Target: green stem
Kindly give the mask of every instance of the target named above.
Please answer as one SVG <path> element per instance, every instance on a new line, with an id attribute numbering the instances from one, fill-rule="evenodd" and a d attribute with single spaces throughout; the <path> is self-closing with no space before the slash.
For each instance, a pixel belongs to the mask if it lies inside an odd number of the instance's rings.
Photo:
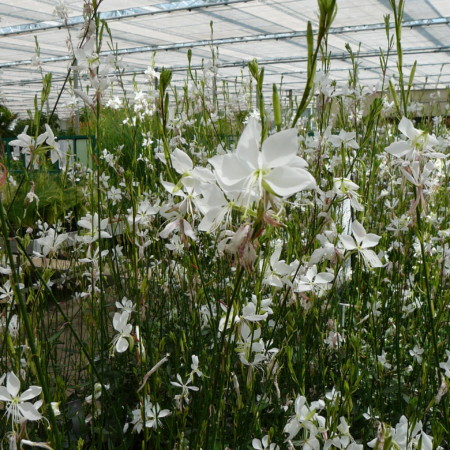
<path id="1" fill-rule="evenodd" d="M 49 418 L 51 426 L 54 443 L 56 449 L 62 449 L 62 443 L 53 409 L 50 405 L 52 401 L 46 377 L 42 369 L 40 355 L 37 348 L 33 332 L 24 299 L 19 288 L 19 281 L 9 239 L 7 221 L 2 199 L 0 197 L 0 217 L 3 237 L 14 281 L 13 286 L 14 293 L 22 320 L 24 324 L 27 337 L 31 352 L 31 357 L 36 369 L 37 374 L 41 385 L 45 401 L 48 407 Z"/>

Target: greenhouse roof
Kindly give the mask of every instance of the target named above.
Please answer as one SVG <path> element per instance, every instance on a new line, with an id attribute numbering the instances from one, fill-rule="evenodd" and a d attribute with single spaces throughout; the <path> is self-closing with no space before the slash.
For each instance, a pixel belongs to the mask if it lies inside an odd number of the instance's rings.
<path id="1" fill-rule="evenodd" d="M 120 0 L 105 0 L 100 4 L 101 17 L 109 24 L 114 46 L 109 48 L 105 37 L 103 48 L 104 55 L 117 51 L 124 69 L 124 85 L 126 90 L 131 90 L 134 76 L 137 81 L 143 80 L 154 55 L 155 68 L 167 67 L 173 71 L 173 83 L 180 85 L 186 78 L 188 48 L 192 51 L 191 67 L 200 69 L 211 64 L 212 49 L 217 49 L 218 81 L 226 80 L 232 83 L 238 76 L 249 76 L 246 62 L 255 58 L 265 67 L 265 83 L 267 88 L 283 79 L 283 89 L 290 90 L 296 95 L 301 93 L 306 77 L 307 54 L 305 34 L 308 20 L 317 29 L 318 8 L 316 0 L 190 0 L 161 3 L 165 0 L 129 0 L 127 9 L 123 9 L 124 2 Z M 66 0 L 68 18 L 65 22 L 55 14 L 56 0 L 0 0 L 0 44 L 1 96 L 6 105 L 14 111 L 22 112 L 33 108 L 34 95 L 40 95 L 43 74 L 52 72 L 52 91 L 49 101 L 49 110 L 53 108 L 59 93 L 63 88 L 68 70 L 73 64 L 73 57 L 67 46 L 78 46 L 83 22 L 83 0 Z M 354 53 L 359 52 L 360 79 L 364 84 L 374 85 L 380 77 L 379 49 L 386 52 L 388 47 L 384 22 L 385 15 L 392 14 L 388 0 L 338 0 L 338 13 L 330 31 L 327 50 L 331 53 L 331 76 L 338 81 L 346 79 L 352 63 L 345 45 L 350 45 Z M 403 22 L 402 41 L 404 54 L 403 63 L 407 75 L 417 59 L 415 87 L 443 88 L 450 85 L 450 0 L 406 0 Z M 390 53 L 387 75 L 397 73 L 395 44 Z M 65 89 L 58 104 L 58 115 L 65 116 L 64 105 L 70 98 L 70 89 Z M 39 56 L 36 55 L 36 42 L 39 46 Z"/>

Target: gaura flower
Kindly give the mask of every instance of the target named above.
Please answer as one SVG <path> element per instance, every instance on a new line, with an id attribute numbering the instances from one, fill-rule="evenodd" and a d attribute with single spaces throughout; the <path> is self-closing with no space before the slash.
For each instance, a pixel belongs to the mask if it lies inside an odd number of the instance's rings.
<path id="1" fill-rule="evenodd" d="M 133 416 L 131 423 L 129 423 L 133 425 L 133 431 L 139 433 L 141 432 L 144 426 L 148 428 L 156 429 L 161 427 L 162 423 L 160 419 L 171 415 L 171 412 L 167 409 L 161 409 L 158 403 L 154 404 L 151 401 L 149 396 L 146 396 L 142 407 L 139 406 L 132 412 Z M 126 432 L 128 428 L 128 424 L 125 425 L 124 432 Z"/>
<path id="2" fill-rule="evenodd" d="M 354 238 L 345 234 L 341 234 L 339 238 L 345 249 L 349 251 L 356 250 L 362 256 L 364 261 L 368 267 L 382 267 L 383 265 L 374 251 L 369 248 L 376 246 L 381 238 L 382 237 L 371 233 L 367 233 L 362 225 L 357 220 L 353 221 L 351 228 Z"/>
<path id="3" fill-rule="evenodd" d="M 113 338 L 112 345 L 118 353 L 122 353 L 127 350 L 131 342 L 133 342 L 133 337 L 131 336 L 132 326 L 128 322 L 130 315 L 129 311 L 123 310 L 125 311 L 115 313 L 113 319 L 113 328 L 119 333 Z"/>
<path id="4" fill-rule="evenodd" d="M 316 184 L 311 174 L 305 169 L 307 162 L 297 155 L 297 133 L 295 129 L 289 129 L 273 134 L 262 143 L 260 151 L 261 125 L 256 119 L 250 118 L 249 123 L 244 130 L 236 148 L 235 152 L 213 157 L 209 161 L 214 168 L 217 181 L 225 193 L 232 191 L 240 191 L 242 195 L 251 198 L 259 198 L 266 192 L 274 194 L 280 197 L 288 197 L 303 190 L 315 188 Z"/>
<path id="5" fill-rule="evenodd" d="M 31 386 L 19 396 L 20 386 L 20 381 L 13 372 L 9 372 L 7 376 L 6 386 L 0 386 L 0 401 L 6 402 L 6 414 L 8 419 L 12 418 L 13 422 L 17 424 L 21 424 L 28 420 L 33 421 L 40 420 L 42 416 L 38 409 L 42 404 L 42 400 L 39 400 L 34 403 L 28 401 L 41 394 L 42 388 L 38 386 Z"/>
<path id="6" fill-rule="evenodd" d="M 444 154 L 435 151 L 433 147 L 437 146 L 439 142 L 436 137 L 414 127 L 412 121 L 403 116 L 398 126 L 398 130 L 409 139 L 406 141 L 400 140 L 393 143 L 386 147 L 385 151 L 398 158 L 402 158 L 409 161 L 420 159 L 421 154 L 431 157 L 440 158 L 445 158 Z"/>
<path id="7" fill-rule="evenodd" d="M 86 234 L 81 236 L 77 236 L 77 240 L 88 244 L 92 243 L 96 241 L 100 238 L 109 238 L 113 237 L 106 231 L 109 219 L 99 219 L 98 213 L 94 213 L 94 216 L 88 214 L 77 222 L 78 226 L 85 228 L 89 232 Z"/>

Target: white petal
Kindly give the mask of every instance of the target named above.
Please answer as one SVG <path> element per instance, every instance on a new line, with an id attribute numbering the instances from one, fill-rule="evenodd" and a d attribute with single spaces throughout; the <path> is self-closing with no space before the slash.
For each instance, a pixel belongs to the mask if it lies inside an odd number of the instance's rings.
<path id="1" fill-rule="evenodd" d="M 20 382 L 16 375 L 12 372 L 10 372 L 7 377 L 7 382 L 6 386 L 7 390 L 11 396 L 12 397 L 17 397 L 18 393 L 20 389 Z"/>
<path id="2" fill-rule="evenodd" d="M 422 134 L 422 131 L 414 128 L 412 121 L 408 119 L 405 117 L 403 117 L 400 122 L 398 126 L 399 131 L 401 132 L 407 137 L 412 140 L 421 134 Z"/>
<path id="3" fill-rule="evenodd" d="M 235 154 L 241 159 L 248 162 L 254 169 L 258 167 L 258 158 L 260 153 L 259 150 L 261 135 L 261 124 L 255 119 L 251 117 L 240 138 L 237 146 Z"/>
<path id="4" fill-rule="evenodd" d="M 116 347 L 116 351 L 119 353 L 125 352 L 128 348 L 129 347 L 129 343 L 127 339 L 121 337 L 117 340 Z"/>
<path id="5" fill-rule="evenodd" d="M 297 134 L 297 130 L 294 128 L 279 132 L 269 137 L 264 141 L 262 146 L 263 168 L 273 168 L 286 165 L 296 156 L 298 147 Z"/>
<path id="6" fill-rule="evenodd" d="M 422 450 L 432 450 L 433 446 L 432 442 L 432 438 L 424 432 L 422 430 L 421 434 L 422 440 Z"/>
<path id="7" fill-rule="evenodd" d="M 356 246 L 354 239 L 351 236 L 344 234 L 343 234 L 338 237 L 346 250 L 353 250 L 357 247 Z"/>
<path id="8" fill-rule="evenodd" d="M 411 146 L 408 142 L 404 141 L 399 141 L 393 143 L 387 147 L 386 146 L 385 151 L 397 157 L 401 157 L 405 155 L 409 152 L 413 150 Z"/>
<path id="9" fill-rule="evenodd" d="M 178 173 L 182 174 L 186 172 L 190 172 L 193 168 L 193 164 L 191 158 L 183 151 L 177 148 L 171 153 L 171 158 L 173 167 Z"/>
<path id="10" fill-rule="evenodd" d="M 360 244 L 367 234 L 364 228 L 361 224 L 361 223 L 356 220 L 352 222 L 352 231 L 357 243 Z"/>
<path id="11" fill-rule="evenodd" d="M 169 237 L 168 236 L 176 229 L 179 228 L 180 224 L 180 219 L 176 219 L 175 221 L 168 223 L 165 227 L 159 234 L 160 237 L 164 239 Z"/>
<path id="12" fill-rule="evenodd" d="M 263 177 L 263 179 L 274 193 L 282 197 L 288 197 L 296 193 L 306 189 L 315 189 L 316 183 L 312 175 L 304 169 L 287 167 L 277 167 Z"/>
<path id="13" fill-rule="evenodd" d="M 288 440 L 292 440 L 298 433 L 300 431 L 301 427 L 298 421 L 292 418 L 284 428 L 283 431 L 284 432 L 289 434 L 288 439 Z"/>
<path id="14" fill-rule="evenodd" d="M 334 278 L 334 275 L 330 273 L 324 272 L 320 272 L 322 273 L 317 274 L 314 280 L 315 284 L 323 284 L 332 282 Z"/>
<path id="15" fill-rule="evenodd" d="M 20 401 L 26 401 L 31 399 L 41 394 L 42 388 L 38 386 L 30 386 L 30 388 L 25 391 L 20 397 Z"/>
<path id="16" fill-rule="evenodd" d="M 39 420 L 43 417 L 42 416 L 32 403 L 28 402 L 24 402 L 26 403 L 20 403 L 18 406 L 20 413 L 28 420 L 34 421 L 35 420 Z"/>
<path id="17" fill-rule="evenodd" d="M 26 445 L 33 447 L 35 447 L 44 448 L 49 450 L 53 450 L 47 443 L 43 442 L 34 442 L 27 440 L 23 439 L 20 441 L 21 445 L 21 446 Z"/>
<path id="18" fill-rule="evenodd" d="M 365 249 L 363 249 L 360 251 L 364 258 L 367 264 L 371 267 L 378 268 L 383 266 L 382 262 L 380 260 L 374 251 Z"/>
<path id="19" fill-rule="evenodd" d="M 12 401 L 12 398 L 6 387 L 2 386 L 0 386 L 0 401 L 4 401 L 8 402 Z"/>
<path id="20" fill-rule="evenodd" d="M 367 248 L 371 247 L 376 246 L 381 238 L 382 237 L 372 233 L 368 233 L 363 239 L 362 242 L 362 246 L 363 248 Z"/>
<path id="21" fill-rule="evenodd" d="M 159 411 L 158 416 L 158 418 L 162 418 L 170 415 L 171 414 L 170 410 L 166 409 Z"/>
<path id="22" fill-rule="evenodd" d="M 220 185 L 226 186 L 228 189 L 236 186 L 243 182 L 253 171 L 251 167 L 234 154 L 228 154 L 226 155 L 220 155 L 209 159 L 210 164 L 214 166 L 216 177 Z"/>
<path id="23" fill-rule="evenodd" d="M 261 442 L 260 440 L 255 438 L 255 439 L 252 440 L 252 445 L 254 449 L 259 450 L 264 450 L 261 444 Z"/>

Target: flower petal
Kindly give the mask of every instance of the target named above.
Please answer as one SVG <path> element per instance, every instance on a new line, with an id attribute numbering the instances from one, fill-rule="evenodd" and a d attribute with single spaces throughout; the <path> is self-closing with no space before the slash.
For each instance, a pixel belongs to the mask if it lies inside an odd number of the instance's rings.
<path id="1" fill-rule="evenodd" d="M 242 134 L 239 140 L 236 150 L 235 154 L 241 159 L 248 162 L 254 169 L 258 167 L 258 162 L 259 150 L 261 135 L 261 124 L 254 118 L 250 117 L 249 121 Z"/>
<path id="2" fill-rule="evenodd" d="M 41 394 L 42 388 L 38 386 L 30 386 L 29 389 L 28 388 L 25 392 L 24 391 L 20 397 L 20 401 L 26 401 L 31 399 Z"/>
<path id="3" fill-rule="evenodd" d="M 12 372 L 10 372 L 7 377 L 7 382 L 6 386 L 7 390 L 11 396 L 12 398 L 17 397 L 18 393 L 20 389 L 20 382 L 16 375 Z"/>
<path id="4" fill-rule="evenodd" d="M 316 187 L 316 183 L 312 175 L 308 171 L 299 168 L 285 167 L 276 167 L 263 177 L 264 182 L 278 195 L 282 197 L 288 197 L 300 191 L 307 189 L 312 189 Z"/>
<path id="5" fill-rule="evenodd" d="M 322 272 L 318 274 L 317 274 L 314 280 L 314 283 L 317 284 L 324 284 L 332 282 L 334 278 L 334 275 L 330 273 L 326 272 Z"/>
<path id="6" fill-rule="evenodd" d="M 401 157 L 407 154 L 408 152 L 412 151 L 412 147 L 411 144 L 405 141 L 398 141 L 391 144 L 387 147 L 386 146 L 385 151 L 397 157 Z"/>
<path id="7" fill-rule="evenodd" d="M 122 337 L 121 337 L 117 340 L 116 345 L 116 351 L 119 353 L 125 352 L 128 348 L 129 347 L 129 343 L 128 340 Z"/>
<path id="8" fill-rule="evenodd" d="M 383 267 L 382 263 L 374 251 L 366 249 L 361 249 L 360 251 L 367 265 L 368 265 L 375 268 Z"/>
<path id="9" fill-rule="evenodd" d="M 382 237 L 372 233 L 368 233 L 363 239 L 362 241 L 362 245 L 360 245 L 364 248 L 369 248 L 377 245 L 381 238 Z"/>
<path id="10" fill-rule="evenodd" d="M 360 244 L 366 236 L 367 235 L 366 231 L 360 222 L 356 220 L 354 220 L 351 227 L 352 229 L 353 234 L 357 243 Z"/>
<path id="11" fill-rule="evenodd" d="M 173 168 L 179 173 L 182 174 L 186 172 L 190 172 L 193 168 L 193 164 L 191 158 L 183 151 L 177 148 L 175 148 L 171 154 L 171 159 Z"/>
<path id="12" fill-rule="evenodd" d="M 297 133 L 296 129 L 292 128 L 287 130 L 276 133 L 267 138 L 263 143 L 262 148 L 263 168 L 273 168 L 283 166 L 289 164 L 290 161 L 296 157 L 298 148 Z"/>
<path id="13" fill-rule="evenodd" d="M 20 403 L 18 406 L 19 410 L 23 417 L 24 417 L 28 420 L 34 421 L 35 420 L 39 420 L 43 417 L 42 416 L 32 403 L 28 402 L 23 402 L 25 403 Z"/>
<path id="14" fill-rule="evenodd" d="M 411 140 L 416 138 L 418 136 L 423 133 L 422 131 L 414 128 L 412 121 L 408 119 L 405 117 L 403 117 L 400 122 L 398 126 L 398 130 Z"/>
<path id="15" fill-rule="evenodd" d="M 210 164 L 214 166 L 216 177 L 220 185 L 224 186 L 228 189 L 237 186 L 245 180 L 254 171 L 251 167 L 243 161 L 235 154 L 227 154 L 225 155 L 219 155 L 209 159 Z"/>
<path id="16" fill-rule="evenodd" d="M 343 234 L 338 237 L 346 250 L 353 250 L 357 247 L 356 246 L 354 239 L 351 236 L 344 234 Z"/>
<path id="17" fill-rule="evenodd" d="M 164 410 L 159 411 L 158 416 L 158 418 L 161 418 L 171 415 L 171 411 L 167 409 L 162 409 Z"/>
<path id="18" fill-rule="evenodd" d="M 12 398 L 6 387 L 2 386 L 0 386 L 0 401 L 11 402 L 12 400 Z"/>

